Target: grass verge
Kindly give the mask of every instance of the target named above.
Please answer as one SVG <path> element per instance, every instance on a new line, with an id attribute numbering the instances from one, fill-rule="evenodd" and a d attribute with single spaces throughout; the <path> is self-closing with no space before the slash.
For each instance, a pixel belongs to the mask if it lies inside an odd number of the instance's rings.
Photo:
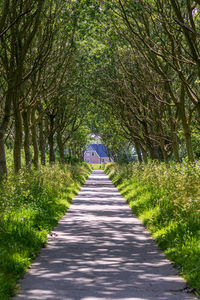
<path id="1" fill-rule="evenodd" d="M 75 196 L 91 171 L 91 168 L 86 164 L 81 165 L 67 166 L 55 165 L 51 167 L 41 167 L 39 170 L 30 172 L 21 172 L 17 177 L 11 174 L 6 182 L 1 183 L 0 190 L 1 190 L 0 199 L 0 300 L 7 300 L 17 292 L 17 282 L 23 275 L 33 260 L 38 254 L 41 247 L 45 246 L 47 239 L 47 235 L 55 226 L 59 220 L 65 213 L 69 207 L 71 199 Z"/>
<path id="2" fill-rule="evenodd" d="M 185 163 L 179 164 L 172 164 L 167 166 L 163 164 L 152 163 L 147 165 L 132 164 L 127 165 L 107 164 L 105 167 L 105 171 L 127 201 L 134 214 L 139 217 L 168 258 L 175 264 L 179 271 L 180 275 L 186 279 L 190 287 L 195 291 L 197 295 L 200 295 L 200 183 L 200 163 L 192 164 Z"/>

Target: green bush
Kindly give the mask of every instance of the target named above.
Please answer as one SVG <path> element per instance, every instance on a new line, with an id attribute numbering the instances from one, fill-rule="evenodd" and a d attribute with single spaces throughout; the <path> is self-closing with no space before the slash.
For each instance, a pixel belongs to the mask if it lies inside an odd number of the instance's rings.
<path id="1" fill-rule="evenodd" d="M 56 165 L 49 167 L 42 167 L 38 170 L 30 172 L 23 171 L 17 176 L 9 172 L 9 177 L 6 181 L 1 183 L 0 206 L 0 299 L 5 300 L 10 298 L 15 292 L 17 280 L 22 276 L 31 262 L 38 253 L 41 247 L 45 245 L 47 238 L 47 234 L 52 230 L 59 220 L 64 214 L 68 208 L 71 200 L 75 195 L 91 171 L 87 164 L 83 164 L 78 166 L 64 165 L 66 166 Z"/>
<path id="2" fill-rule="evenodd" d="M 118 188 L 129 204 L 134 213 L 141 219 L 170 260 L 176 264 L 181 274 L 188 282 L 200 295 L 200 200 L 200 163 L 190 164 L 186 162 L 179 164 L 174 163 L 167 165 L 154 162 L 147 165 L 133 163 L 121 165 L 115 164 L 109 164 L 105 166 L 105 170 Z"/>

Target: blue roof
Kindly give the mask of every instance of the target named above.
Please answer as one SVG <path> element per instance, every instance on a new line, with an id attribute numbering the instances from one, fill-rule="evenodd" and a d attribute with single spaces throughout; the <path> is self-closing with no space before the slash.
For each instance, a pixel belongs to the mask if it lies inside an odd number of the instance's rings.
<path id="1" fill-rule="evenodd" d="M 105 151 L 107 150 L 107 149 L 104 144 L 90 144 L 88 147 L 87 151 L 96 151 L 99 156 L 102 157 L 108 157 L 108 156 Z"/>

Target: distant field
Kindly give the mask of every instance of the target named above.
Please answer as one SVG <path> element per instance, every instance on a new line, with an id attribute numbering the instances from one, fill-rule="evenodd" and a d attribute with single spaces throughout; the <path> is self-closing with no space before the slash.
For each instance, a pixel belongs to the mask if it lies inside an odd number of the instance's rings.
<path id="1" fill-rule="evenodd" d="M 92 169 L 104 169 L 105 164 L 91 164 Z"/>

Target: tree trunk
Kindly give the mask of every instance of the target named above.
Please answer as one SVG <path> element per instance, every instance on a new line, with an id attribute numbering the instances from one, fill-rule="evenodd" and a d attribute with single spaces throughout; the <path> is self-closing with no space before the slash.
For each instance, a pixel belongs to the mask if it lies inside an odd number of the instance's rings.
<path id="1" fill-rule="evenodd" d="M 157 159 L 156 158 L 155 156 L 154 149 L 150 146 L 148 146 L 150 159 L 153 160 Z"/>
<path id="2" fill-rule="evenodd" d="M 22 114 L 23 121 L 24 133 L 24 145 L 25 159 L 26 165 L 29 170 L 31 169 L 31 162 L 30 145 L 30 134 L 29 130 L 30 126 L 30 116 L 28 111 L 26 110 L 24 110 Z"/>
<path id="3" fill-rule="evenodd" d="M 50 123 L 49 134 L 48 138 L 49 148 L 49 160 L 50 164 L 51 164 L 55 163 L 55 159 L 54 144 L 54 120 L 55 116 L 54 115 L 50 115 L 49 117 Z"/>
<path id="4" fill-rule="evenodd" d="M 45 165 L 46 164 L 45 153 L 45 141 L 43 127 L 43 119 L 41 119 L 41 121 L 39 123 L 39 145 L 40 155 L 41 165 Z"/>
<path id="5" fill-rule="evenodd" d="M 194 155 L 192 145 L 191 138 L 191 134 L 190 127 L 185 124 L 184 123 L 183 128 L 185 137 L 186 145 L 187 152 L 188 156 L 188 160 L 192 162 L 194 162 Z"/>
<path id="6" fill-rule="evenodd" d="M 148 162 L 147 153 L 145 149 L 142 148 L 144 147 L 141 147 L 142 155 L 144 163 L 147 164 Z"/>
<path id="7" fill-rule="evenodd" d="M 142 163 L 142 157 L 140 148 L 137 142 L 136 141 L 134 142 L 136 151 L 138 156 L 138 159 L 139 163 Z"/>
<path id="8" fill-rule="evenodd" d="M 57 132 L 57 141 L 60 157 L 60 161 L 62 164 L 65 163 L 64 150 L 64 146 L 62 141 L 62 137 L 60 133 L 61 132 Z"/>
<path id="9" fill-rule="evenodd" d="M 34 155 L 33 160 L 34 168 L 37 169 L 38 169 L 39 155 L 39 151 L 37 139 L 37 132 L 35 122 L 35 111 L 34 108 L 31 114 L 31 127 L 32 139 L 32 143 L 34 151 Z"/>
<path id="10" fill-rule="evenodd" d="M 8 86 L 8 92 L 7 92 L 5 105 L 4 112 L 4 116 L 2 122 L 0 126 L 0 177 L 6 177 L 7 175 L 6 157 L 5 152 L 5 144 L 4 139 L 7 127 L 8 127 L 9 122 L 10 118 L 10 114 L 12 101 L 12 93 L 13 89 Z"/>
<path id="11" fill-rule="evenodd" d="M 175 122 L 174 122 L 172 117 L 171 106 L 168 106 L 169 119 L 170 123 L 170 131 L 172 143 L 173 152 L 175 161 L 179 163 L 180 161 L 179 151 L 178 146 L 178 139 L 176 130 L 176 126 Z"/>
<path id="12" fill-rule="evenodd" d="M 144 122 L 146 121 L 142 122 L 143 128 L 143 133 L 144 131 L 143 135 L 145 138 L 147 147 L 151 161 L 152 160 L 158 159 L 157 158 L 155 154 L 154 147 L 151 139 L 150 139 L 148 127 L 146 122 Z"/>
<path id="13" fill-rule="evenodd" d="M 162 141 L 161 140 L 160 145 L 161 149 L 163 158 L 165 163 L 165 164 L 169 164 L 169 159 L 166 151 L 164 146 L 164 142 Z"/>
<path id="14" fill-rule="evenodd" d="M 194 156 L 191 139 L 191 131 L 190 126 L 187 119 L 186 115 L 184 98 L 185 96 L 184 88 L 182 84 L 181 92 L 180 101 L 179 105 L 178 103 L 179 115 L 181 119 L 184 133 L 188 158 L 189 161 L 194 162 Z"/>
<path id="15" fill-rule="evenodd" d="M 175 131 L 171 132 L 172 144 L 173 152 L 175 161 L 179 163 L 180 161 L 179 150 L 178 143 L 178 139 L 176 131 L 174 130 Z"/>
<path id="16" fill-rule="evenodd" d="M 5 134 L 4 130 L 0 130 L 0 179 L 7 176 L 7 172 L 6 159 L 5 153 L 4 136 Z"/>
<path id="17" fill-rule="evenodd" d="M 17 104 L 14 108 L 15 127 L 15 131 L 14 148 L 13 154 L 14 160 L 14 169 L 15 173 L 18 173 L 21 168 L 21 157 L 22 139 L 22 122 L 21 113 Z"/>

